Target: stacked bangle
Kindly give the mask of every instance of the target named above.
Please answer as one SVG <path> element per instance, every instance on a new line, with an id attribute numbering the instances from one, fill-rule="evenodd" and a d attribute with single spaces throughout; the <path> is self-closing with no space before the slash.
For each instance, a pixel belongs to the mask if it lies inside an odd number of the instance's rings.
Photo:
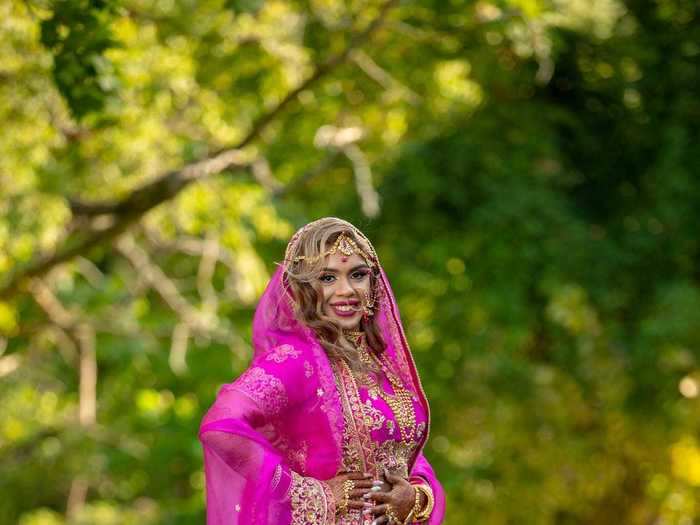
<path id="1" fill-rule="evenodd" d="M 430 516 L 433 510 L 434 506 L 434 499 L 432 489 L 428 485 L 422 484 L 417 484 L 413 486 L 416 490 L 416 503 L 419 504 L 419 493 L 424 493 L 427 502 L 424 508 L 420 509 L 420 511 L 416 512 L 414 517 L 418 522 L 426 521 Z"/>
<path id="2" fill-rule="evenodd" d="M 418 514 L 421 509 L 420 500 L 420 493 L 416 486 L 412 486 L 414 487 L 415 500 L 414 505 L 405 519 L 402 525 L 410 525 Z"/>

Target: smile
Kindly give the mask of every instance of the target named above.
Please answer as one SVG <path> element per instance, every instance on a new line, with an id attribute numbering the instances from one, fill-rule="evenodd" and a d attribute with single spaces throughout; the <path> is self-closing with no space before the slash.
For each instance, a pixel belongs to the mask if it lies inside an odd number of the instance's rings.
<path id="1" fill-rule="evenodd" d="M 340 316 L 348 317 L 353 315 L 359 311 L 355 306 L 351 305 L 331 305 L 336 314 Z"/>
<path id="2" fill-rule="evenodd" d="M 341 305 L 337 306 L 334 306 L 334 308 L 340 311 L 352 311 L 353 309 L 353 307 L 348 305 Z"/>

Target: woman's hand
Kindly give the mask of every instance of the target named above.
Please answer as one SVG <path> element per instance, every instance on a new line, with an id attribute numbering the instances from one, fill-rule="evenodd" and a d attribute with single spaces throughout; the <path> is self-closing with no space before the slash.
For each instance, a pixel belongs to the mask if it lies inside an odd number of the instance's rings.
<path id="1" fill-rule="evenodd" d="M 391 505 L 394 513 L 401 521 L 401 524 L 405 520 L 415 504 L 415 490 L 408 480 L 390 473 L 385 469 L 384 471 L 386 480 L 391 484 L 390 490 L 375 491 L 371 491 L 367 498 L 372 500 L 378 504 L 371 508 L 372 515 L 378 516 L 372 523 L 373 525 L 390 524 L 389 517 L 386 515 L 387 505 Z"/>
<path id="2" fill-rule="evenodd" d="M 362 497 L 369 492 L 372 486 L 372 480 L 370 474 L 359 472 L 344 472 L 335 477 L 325 481 L 329 486 L 333 493 L 337 510 L 345 498 L 343 483 L 348 479 L 354 481 L 354 490 L 350 491 L 347 509 L 363 509 L 367 500 Z"/>

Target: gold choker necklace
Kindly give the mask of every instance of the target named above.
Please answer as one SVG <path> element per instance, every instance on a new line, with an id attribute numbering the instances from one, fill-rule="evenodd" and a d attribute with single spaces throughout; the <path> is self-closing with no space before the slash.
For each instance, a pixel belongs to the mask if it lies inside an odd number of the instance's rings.
<path id="1" fill-rule="evenodd" d="M 364 331 L 358 330 L 343 330 L 343 335 L 358 347 L 362 339 L 365 334 Z"/>

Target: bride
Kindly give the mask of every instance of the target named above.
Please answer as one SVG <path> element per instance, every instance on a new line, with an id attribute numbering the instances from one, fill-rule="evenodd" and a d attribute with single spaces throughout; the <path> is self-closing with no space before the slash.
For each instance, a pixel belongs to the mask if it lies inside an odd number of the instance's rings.
<path id="1" fill-rule="evenodd" d="M 429 407 L 400 320 L 397 305 L 385 273 L 369 240 L 352 224 L 336 218 L 323 218 L 305 225 L 290 239 L 283 263 L 278 266 L 258 304 L 253 321 L 253 359 L 247 370 L 234 382 L 222 386 L 212 407 L 203 418 L 199 434 L 204 450 L 208 525 L 345 525 L 416 524 L 439 525 L 443 521 L 445 505 L 444 491 L 423 452 L 430 428 Z"/>

